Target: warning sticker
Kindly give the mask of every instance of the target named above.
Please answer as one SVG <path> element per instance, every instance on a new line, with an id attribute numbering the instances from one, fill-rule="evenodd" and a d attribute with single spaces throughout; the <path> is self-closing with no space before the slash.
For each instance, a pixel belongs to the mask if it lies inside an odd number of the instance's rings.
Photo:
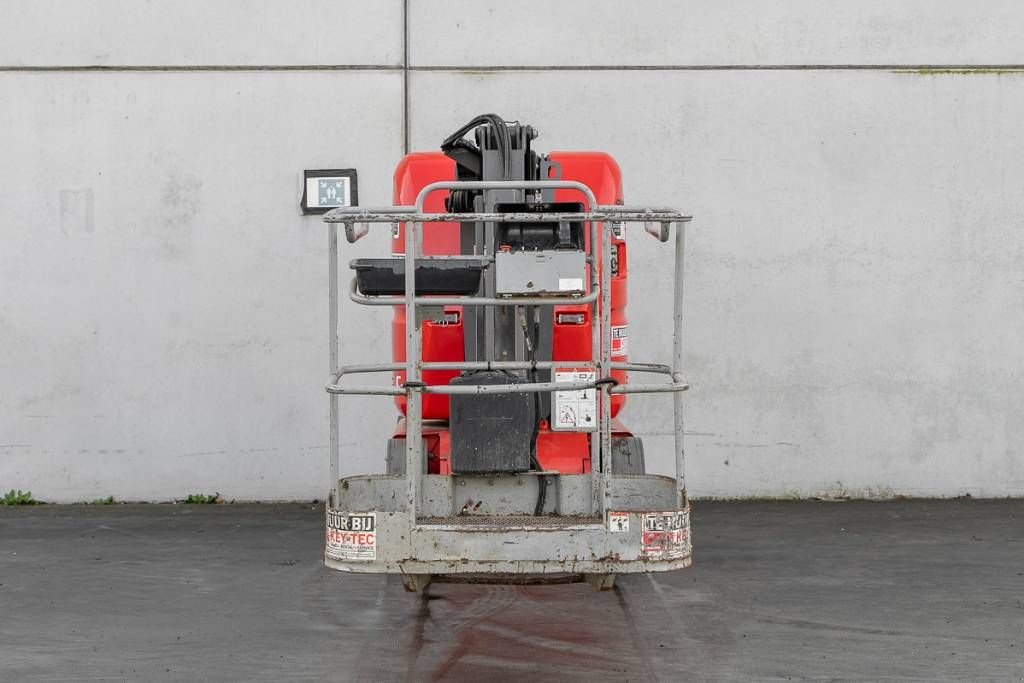
<path id="1" fill-rule="evenodd" d="M 609 530 L 612 532 L 629 532 L 629 517 L 628 513 L 622 512 L 609 512 Z"/>
<path id="2" fill-rule="evenodd" d="M 596 390 L 592 388 L 573 391 L 557 391 L 553 392 L 554 397 L 552 415 L 552 429 L 567 431 L 594 431 L 596 427 Z M 597 374 L 592 370 L 582 370 L 557 370 L 555 374 L 555 383 L 572 382 L 594 382 Z"/>
<path id="3" fill-rule="evenodd" d="M 644 513 L 643 518 L 642 543 L 642 554 L 644 558 L 658 560 L 667 560 L 684 558 L 691 554 L 691 547 L 689 519 L 687 511 L 672 511 Z"/>
<path id="4" fill-rule="evenodd" d="M 347 513 L 327 508 L 326 517 L 326 556 L 330 559 L 341 561 L 362 560 L 374 560 L 376 556 L 376 513 Z"/>
<path id="5" fill-rule="evenodd" d="M 628 349 L 629 329 L 628 325 L 616 325 L 611 327 L 611 356 L 620 356 L 628 354 Z"/>

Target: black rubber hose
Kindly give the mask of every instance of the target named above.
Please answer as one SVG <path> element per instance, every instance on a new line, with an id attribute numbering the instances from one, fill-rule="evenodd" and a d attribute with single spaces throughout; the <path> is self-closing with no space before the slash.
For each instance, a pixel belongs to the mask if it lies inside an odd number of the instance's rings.
<path id="1" fill-rule="evenodd" d="M 501 117 L 495 114 L 482 114 L 472 119 L 442 141 L 440 150 L 445 151 L 452 149 L 456 142 L 473 129 L 481 125 L 488 125 L 493 129 L 502 160 L 503 179 L 511 180 L 511 140 L 507 124 Z"/>
<path id="2" fill-rule="evenodd" d="M 535 468 L 540 472 L 541 468 L 537 454 L 537 442 L 539 434 L 540 420 L 540 401 L 539 392 L 534 392 L 535 414 L 534 427 L 531 439 L 531 459 Z M 534 512 L 534 516 L 540 516 L 543 512 L 546 500 L 547 478 L 545 475 L 538 475 L 538 480 L 539 490 Z M 531 382 L 537 383 L 536 370 L 532 370 L 530 374 L 531 376 Z"/>
<path id="3" fill-rule="evenodd" d="M 541 418 L 541 401 L 539 392 L 534 392 L 534 406 L 535 410 L 533 431 L 531 438 L 531 457 L 532 465 L 538 470 L 542 470 L 537 455 L 537 447 Z M 535 365 L 536 359 L 536 352 L 540 336 L 539 323 L 536 319 L 536 307 L 530 307 L 534 316 L 533 335 L 530 353 L 530 360 L 533 365 L 529 374 L 531 383 L 537 383 L 538 379 Z M 538 475 L 538 482 L 539 490 L 534 512 L 534 516 L 542 516 L 546 500 L 547 480 L 546 475 Z M 523 331 L 529 335 L 528 330 Z"/>

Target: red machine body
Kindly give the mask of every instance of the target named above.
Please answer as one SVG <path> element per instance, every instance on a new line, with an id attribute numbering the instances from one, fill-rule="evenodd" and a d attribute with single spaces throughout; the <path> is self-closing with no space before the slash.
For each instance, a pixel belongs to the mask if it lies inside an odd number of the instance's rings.
<path id="1" fill-rule="evenodd" d="M 623 200 L 620 168 L 611 156 L 601 152 L 551 152 L 548 158 L 562 169 L 560 179 L 581 182 L 591 189 L 600 204 L 622 204 Z M 432 182 L 456 180 L 456 163 L 441 152 L 407 154 L 397 167 L 394 176 L 394 205 L 412 205 L 423 188 Z M 544 470 L 573 474 L 590 472 L 590 433 L 553 431 L 543 422 L 537 440 L 537 457 Z M 555 307 L 552 340 L 552 361 L 587 359 L 593 355 L 588 305 Z M 628 361 L 628 324 L 626 315 L 628 268 L 625 235 L 613 233 L 611 286 L 612 360 L 618 363 Z M 422 360 L 427 361 L 465 361 L 462 306 L 446 306 L 446 323 L 424 322 L 422 326 Z M 446 421 L 449 417 L 449 398 L 443 395 L 429 394 L 423 396 L 423 432 L 428 452 L 428 473 L 450 474 L 449 458 L 450 444 Z M 460 254 L 460 225 L 453 222 L 424 225 L 422 253 L 426 256 Z M 405 362 L 406 321 L 404 308 L 396 305 L 392 325 L 392 361 Z M 423 372 L 423 381 L 429 384 L 445 384 L 459 375 L 458 371 L 427 371 Z M 448 191 L 438 191 L 427 197 L 424 207 L 425 212 L 443 212 Z M 582 202 L 586 210 L 590 210 L 585 197 L 573 190 L 560 189 L 555 192 L 555 202 Z M 404 254 L 404 224 L 392 240 L 393 255 Z M 626 396 L 614 395 L 611 402 L 611 414 L 614 419 L 624 405 Z M 582 322 L 558 322 L 567 314 L 582 314 Z M 613 425 L 614 434 L 629 435 L 628 431 L 616 420 Z M 405 433 L 404 419 L 399 421 L 394 437 L 402 438 Z M 622 384 L 627 380 L 625 371 L 616 370 L 611 373 Z M 403 416 L 406 409 L 404 396 L 398 396 L 395 401 Z M 404 372 L 395 372 L 394 380 L 397 386 L 405 382 Z M 584 239 L 589 250 L 590 235 L 587 231 Z"/>

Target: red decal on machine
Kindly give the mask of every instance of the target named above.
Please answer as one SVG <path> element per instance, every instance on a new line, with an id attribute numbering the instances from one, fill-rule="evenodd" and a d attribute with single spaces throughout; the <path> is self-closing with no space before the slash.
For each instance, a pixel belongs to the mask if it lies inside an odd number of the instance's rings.
<path id="1" fill-rule="evenodd" d="M 375 513 L 346 513 L 328 508 L 326 512 L 326 542 L 325 553 L 328 559 L 340 561 L 363 560 L 374 560 L 376 556 L 376 543 L 377 537 Z"/>
<path id="2" fill-rule="evenodd" d="M 628 325 L 616 325 L 611 327 L 611 356 L 622 356 L 628 354 L 628 347 L 629 329 Z"/>
<path id="3" fill-rule="evenodd" d="M 680 559 L 691 555 L 691 546 L 689 518 L 687 511 L 645 513 L 643 517 L 642 544 L 642 554 L 645 559 L 660 560 Z"/>

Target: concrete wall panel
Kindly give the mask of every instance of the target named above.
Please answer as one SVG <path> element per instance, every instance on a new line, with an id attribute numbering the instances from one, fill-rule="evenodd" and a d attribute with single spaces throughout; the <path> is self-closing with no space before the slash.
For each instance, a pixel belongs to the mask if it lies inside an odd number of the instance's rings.
<path id="1" fill-rule="evenodd" d="M 1010 67 L 964 72 L 919 66 L 1023 65 L 1024 10 L 1008 0 L 972 5 L 951 0 L 743 2 L 522 2 L 513 5 L 409 2 L 411 147 L 428 150 L 472 115 L 491 110 L 539 127 L 538 149 L 604 149 L 618 157 L 630 201 L 678 204 L 693 211 L 686 293 L 690 483 L 696 495 L 822 494 L 1019 495 L 1024 492 L 1021 423 L 1024 217 L 1024 75 Z M 242 499 L 320 498 L 327 482 L 325 227 L 297 209 L 302 168 L 357 167 L 363 205 L 386 203 L 403 136 L 403 2 L 152 2 L 0 0 L 0 187 L 0 489 L 30 489 L 43 500 L 65 501 L 104 496 L 160 500 L 213 490 Z M 637 231 L 632 238 L 632 351 L 637 359 L 668 359 L 669 250 Z M 343 472 L 378 471 L 395 412 L 386 399 L 345 399 Z M 390 314 L 345 305 L 342 332 L 353 363 L 388 357 Z M 623 417 L 645 437 L 653 469 L 670 470 L 669 405 L 656 397 L 634 397 Z M 342 258 L 388 253 L 387 235 L 343 247 Z M 381 67 L 370 71 L 318 70 L 361 65 Z M 118 69 L 182 69 L 141 73 Z"/>
<path id="2" fill-rule="evenodd" d="M 975 4 L 954 0 L 864 0 L 856 2 L 837 0 L 794 0 L 758 2 L 743 0 L 657 0 L 635 4 L 613 0 L 552 2 L 529 0 L 513 3 L 483 3 L 470 0 L 453 0 L 443 3 L 411 3 L 410 59 L 413 66 L 662 65 L 950 64 L 1024 64 L 1021 35 L 1024 30 L 1024 14 L 1014 0 L 991 0 Z"/>
<path id="3" fill-rule="evenodd" d="M 0 488 L 27 488 L 43 500 L 79 500 L 111 494 L 134 499 L 167 499 L 205 490 L 245 499 L 321 498 L 327 486 L 327 400 L 322 388 L 327 372 L 326 228 L 318 217 L 299 214 L 303 168 L 357 167 L 362 201 L 374 205 L 390 201 L 391 161 L 401 155 L 401 75 L 346 72 L 248 73 L 0 74 L 0 145 L 6 160 L 0 171 L 5 200 L 0 212 L 0 376 Z M 350 306 L 343 334 L 356 362 L 388 347 L 388 314 Z M 360 444 L 372 444 L 372 450 L 346 462 L 346 472 L 382 468 L 383 436 L 395 420 L 390 406 L 380 401 L 359 407 Z M 386 234 L 359 243 L 366 253 L 389 248 Z"/>
<path id="4" fill-rule="evenodd" d="M 172 3 L 111 0 L 0 0 L 0 66 L 63 66 L 348 65 L 397 65 L 402 61 L 402 0 L 367 3 L 344 0 L 324 3 L 312 0 L 180 0 Z"/>
<path id="5" fill-rule="evenodd" d="M 671 203 L 693 211 L 686 290 L 689 435 L 691 486 L 696 495 L 815 494 L 824 492 L 1007 495 L 1024 491 L 1020 397 L 1023 392 L 1024 281 L 1021 277 L 1024 156 L 1024 83 L 1019 75 L 919 75 L 915 73 L 802 71 L 798 72 L 626 72 L 473 74 L 417 73 L 413 79 L 413 146 L 429 148 L 474 113 L 491 110 L 529 122 L 543 131 L 537 149 L 603 149 L 615 155 L 624 172 L 627 202 Z M 671 253 L 636 228 L 631 235 L 631 350 L 635 360 L 669 361 Z M 623 417 L 649 440 L 648 460 L 660 471 L 670 471 L 670 406 L 656 398 L 632 399 Z"/>

